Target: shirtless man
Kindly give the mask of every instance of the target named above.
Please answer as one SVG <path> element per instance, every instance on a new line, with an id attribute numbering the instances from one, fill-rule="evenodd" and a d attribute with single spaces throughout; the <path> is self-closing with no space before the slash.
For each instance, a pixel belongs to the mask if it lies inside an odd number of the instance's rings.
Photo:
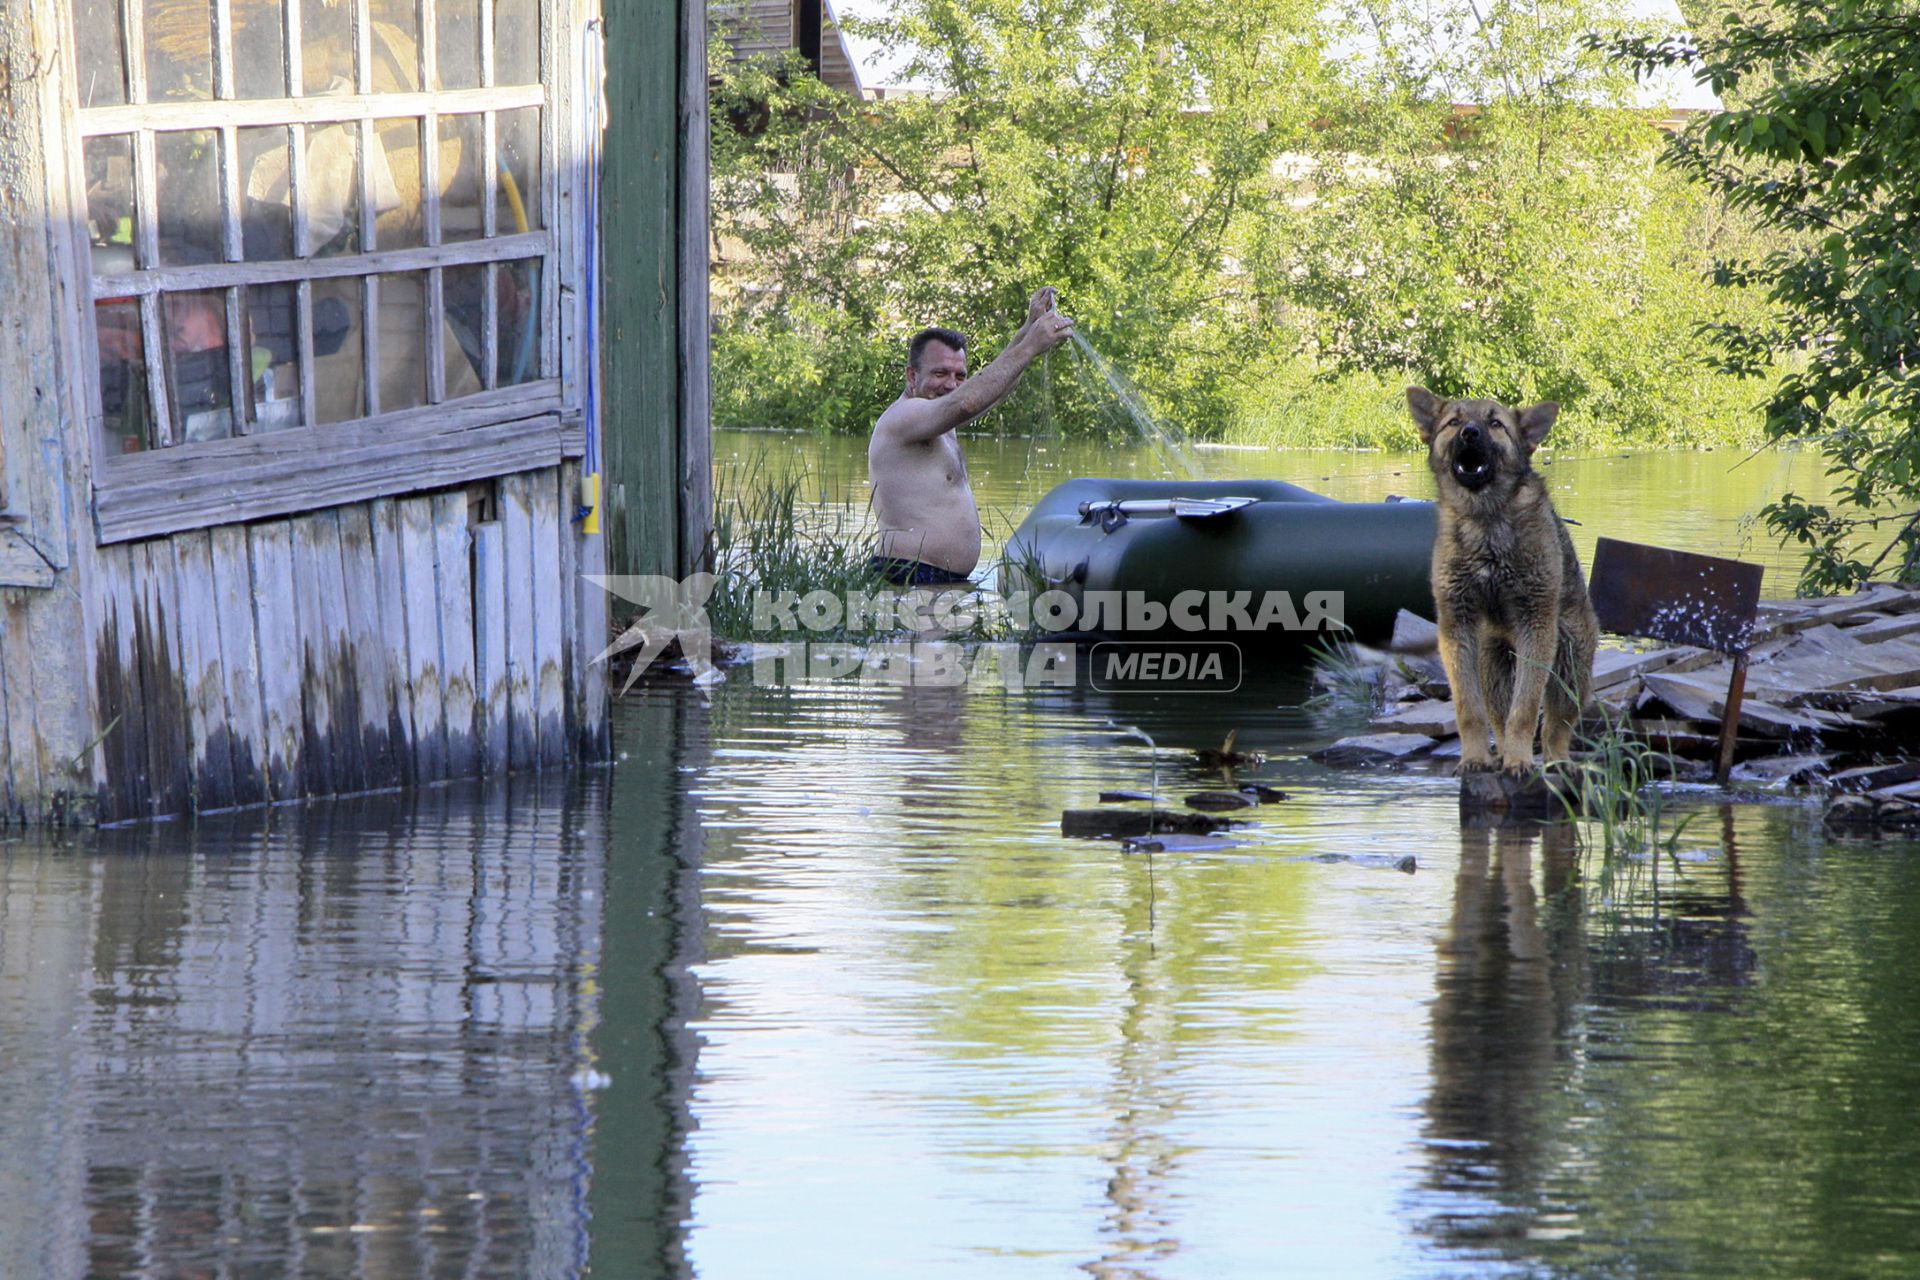
<path id="1" fill-rule="evenodd" d="M 999 356 L 969 380 L 964 334 L 930 327 L 911 339 L 904 394 L 877 420 L 868 454 L 873 505 L 881 528 L 874 570 L 891 581 L 907 586 L 966 582 L 981 557 L 981 525 L 956 431 L 1005 399 L 1033 360 L 1072 336 L 1073 322 L 1055 310 L 1056 291 L 1048 286 L 1033 295 L 1025 324 Z"/>

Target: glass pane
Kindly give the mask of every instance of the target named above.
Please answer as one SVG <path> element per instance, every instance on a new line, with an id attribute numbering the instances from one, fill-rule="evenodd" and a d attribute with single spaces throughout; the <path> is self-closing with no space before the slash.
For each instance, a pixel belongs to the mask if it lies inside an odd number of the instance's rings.
<path id="1" fill-rule="evenodd" d="M 379 330 L 380 408 L 383 413 L 427 404 L 426 293 L 426 272 L 384 274 L 379 279 Z"/>
<path id="2" fill-rule="evenodd" d="M 438 79 L 440 88 L 451 89 L 480 87 L 480 25 L 478 0 L 439 0 L 436 10 Z"/>
<path id="3" fill-rule="evenodd" d="M 352 19 L 354 6 L 342 0 L 301 0 L 301 39 L 302 81 L 305 94 L 346 94 L 355 92 Z"/>
<path id="4" fill-rule="evenodd" d="M 126 272 L 135 268 L 134 234 L 134 140 L 128 135 L 90 137 L 84 143 L 84 153 L 92 272 L 102 275 Z"/>
<path id="5" fill-rule="evenodd" d="M 444 243 L 478 238 L 483 232 L 484 181 L 484 115 L 448 115 L 440 117 L 441 236 Z"/>
<path id="6" fill-rule="evenodd" d="M 357 124 L 310 127 L 307 132 L 306 191 L 304 195 L 308 227 L 305 256 L 322 257 L 361 252 Z M 285 182 L 280 183 L 278 199 L 285 200 Z M 250 178 L 249 193 L 253 192 Z"/>
<path id="7" fill-rule="evenodd" d="M 505 386 L 536 380 L 540 377 L 540 278 L 542 263 L 538 258 L 497 264 L 496 281 L 498 312 L 498 385 Z"/>
<path id="8" fill-rule="evenodd" d="M 484 390 L 484 292 L 488 268 L 482 265 L 445 268 L 442 274 L 442 296 L 447 331 L 444 342 L 446 395 L 449 400 Z"/>
<path id="9" fill-rule="evenodd" d="M 382 250 L 415 247 L 425 244 L 421 173 L 421 137 L 423 122 L 416 117 L 375 121 L 375 164 L 371 192 L 377 216 L 374 248 Z"/>
<path id="10" fill-rule="evenodd" d="M 326 423 L 365 417 L 364 356 L 362 337 L 363 293 L 360 277 L 347 277 L 312 281 L 314 364 L 313 372 L 317 422 Z"/>
<path id="11" fill-rule="evenodd" d="M 300 424 L 300 392 L 298 358 L 298 309 L 297 286 L 290 283 L 249 287 L 246 292 L 245 310 L 249 340 L 249 376 L 251 380 L 251 401 L 249 419 L 258 430 L 272 430 Z"/>
<path id="12" fill-rule="evenodd" d="M 233 27 L 235 92 L 240 99 L 278 98 L 287 96 L 285 69 L 285 30 L 282 0 L 229 0 Z"/>
<path id="13" fill-rule="evenodd" d="M 224 256 L 218 173 L 218 133 L 205 130 L 156 133 L 158 254 L 160 266 L 189 265 L 221 261 Z"/>
<path id="14" fill-rule="evenodd" d="M 500 168 L 497 216 L 497 230 L 502 236 L 541 228 L 540 171 L 540 112 L 538 107 L 499 112 L 497 119 L 497 157 Z"/>
<path id="15" fill-rule="evenodd" d="M 109 453 L 133 453 L 151 447 L 150 413 L 146 379 L 146 363 L 138 302 L 133 299 L 97 302 L 95 310 L 99 354 L 104 446 Z"/>
<path id="16" fill-rule="evenodd" d="M 417 0 L 370 0 L 371 44 L 373 59 L 373 88 L 375 92 L 410 92 L 419 89 L 419 16 Z"/>
<path id="17" fill-rule="evenodd" d="M 213 6 L 206 0 L 144 0 L 143 15 L 148 101 L 212 98 L 212 64 Z"/>
<path id="18" fill-rule="evenodd" d="M 540 7 L 537 0 L 494 0 L 494 84 L 499 85 L 539 84 Z"/>
<path id="19" fill-rule="evenodd" d="M 169 388 L 175 443 L 196 442 L 232 436 L 231 389 L 224 290 L 166 294 L 163 299 L 163 330 L 168 349 Z"/>
<path id="20" fill-rule="evenodd" d="M 128 101 L 120 0 L 72 0 L 70 8 L 73 20 L 78 82 L 78 100 L 81 108 L 122 105 Z"/>
<path id="21" fill-rule="evenodd" d="M 239 172 L 243 177 L 242 234 L 244 259 L 248 261 L 284 260 L 294 257 L 291 211 L 288 195 L 287 176 L 291 153 L 291 130 L 283 126 L 238 129 Z"/>

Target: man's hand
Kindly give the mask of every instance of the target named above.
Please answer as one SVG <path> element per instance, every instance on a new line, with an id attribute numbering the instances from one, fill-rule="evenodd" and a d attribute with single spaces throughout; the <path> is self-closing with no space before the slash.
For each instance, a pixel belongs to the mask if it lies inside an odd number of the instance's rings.
<path id="1" fill-rule="evenodd" d="M 1031 320 L 1023 331 L 1020 340 L 1034 357 L 1066 341 L 1073 336 L 1074 321 L 1056 311 L 1050 310 Z"/>
<path id="2" fill-rule="evenodd" d="M 1031 299 L 1025 327 L 1030 327 L 1046 313 L 1054 311 L 1057 305 L 1057 290 L 1050 285 L 1037 290 Z"/>

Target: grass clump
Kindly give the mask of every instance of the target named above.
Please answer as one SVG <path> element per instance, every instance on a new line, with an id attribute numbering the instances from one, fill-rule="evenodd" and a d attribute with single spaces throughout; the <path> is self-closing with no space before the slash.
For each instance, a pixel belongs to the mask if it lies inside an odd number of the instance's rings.
<path id="1" fill-rule="evenodd" d="M 1666 798 L 1658 783 L 1671 773 L 1672 758 L 1630 732 L 1619 718 L 1606 711 L 1599 726 L 1585 732 L 1587 750 L 1579 759 L 1561 768 L 1557 792 L 1583 846 L 1607 859 L 1646 853 L 1675 854 L 1678 842 L 1693 815 L 1670 824 Z"/>

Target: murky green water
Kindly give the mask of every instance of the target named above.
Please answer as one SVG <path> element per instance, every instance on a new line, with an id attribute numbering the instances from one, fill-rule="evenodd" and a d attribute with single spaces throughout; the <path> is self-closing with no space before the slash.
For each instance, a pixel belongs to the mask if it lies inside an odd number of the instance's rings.
<path id="1" fill-rule="evenodd" d="M 1603 535 L 1746 560 L 1767 566 L 1762 592 L 1771 597 L 1793 595 L 1802 557 L 1776 543 L 1757 518 L 1764 503 L 1790 491 L 1808 495 L 1830 492 L 1817 455 L 1722 449 L 1713 451 L 1618 453 L 1555 457 L 1544 467 L 1558 513 L 1578 523 L 1572 530 L 1584 563 L 1590 564 L 1594 540 Z M 987 559 L 1038 498 L 1066 479 L 1087 475 L 1167 478 L 1152 450 L 1049 438 L 974 437 L 965 441 L 970 473 L 988 538 Z M 1282 479 L 1346 501 L 1380 501 L 1391 494 L 1428 499 L 1434 490 L 1422 456 L 1342 451 L 1201 448 L 1195 452 L 1209 479 Z M 810 477 L 809 495 L 863 514 L 867 500 L 865 441 L 839 437 L 719 432 L 713 445 L 722 494 L 762 477 L 797 472 Z"/>
<path id="2" fill-rule="evenodd" d="M 1462 831 L 1448 780 L 1322 770 L 1303 753 L 1354 727 L 1353 712 L 1305 709 L 1298 676 L 1273 674 L 1227 696 L 758 684 L 741 671 L 706 697 L 680 686 L 637 690 L 618 710 L 616 766 L 583 776 L 228 816 L 192 829 L 8 838 L 0 863 L 0 1276 L 278 1276 L 1125 1277 L 1717 1276 L 1777 1280 L 1920 1273 L 1920 843 L 1826 841 L 1810 806 L 1696 798 L 1676 859 L 1601 866 L 1556 832 Z M 1190 759 L 1233 729 L 1269 762 L 1241 775 L 1288 791 L 1230 844 L 1148 857 L 1059 836 L 1059 814 L 1111 787 L 1182 793 L 1221 781 Z M 1681 463 L 1582 463 L 1560 499 L 1595 531 L 1728 550 L 1739 501 L 1700 500 L 1697 528 L 1621 524 Z M 1416 858 L 1412 875 L 1368 864 L 1379 856 Z"/>
<path id="3" fill-rule="evenodd" d="M 1445 780 L 1327 772 L 1299 758 L 1347 722 L 1303 709 L 1289 680 L 1221 699 L 750 685 L 736 677 L 707 701 L 680 689 L 637 692 L 620 711 L 618 766 L 581 780 L 333 805 L 130 835 L 13 839 L 0 858 L 0 1273 L 7 1276 L 396 1275 L 801 1277 L 1906 1276 L 1920 1271 L 1919 845 L 1827 842 L 1800 805 L 1701 806 L 1674 862 L 1627 864 L 1610 878 L 1556 834 L 1462 831 Z M 1159 787 L 1172 795 L 1218 780 L 1184 758 L 1231 727 L 1271 761 L 1248 775 L 1289 791 L 1230 847 L 1146 857 L 1058 836 L 1058 813 L 1106 788 L 1151 786 L 1157 754 L 1106 727 L 1111 719 L 1156 737 Z M 1302 859 L 1326 854 L 1416 856 L 1416 873 Z"/>

